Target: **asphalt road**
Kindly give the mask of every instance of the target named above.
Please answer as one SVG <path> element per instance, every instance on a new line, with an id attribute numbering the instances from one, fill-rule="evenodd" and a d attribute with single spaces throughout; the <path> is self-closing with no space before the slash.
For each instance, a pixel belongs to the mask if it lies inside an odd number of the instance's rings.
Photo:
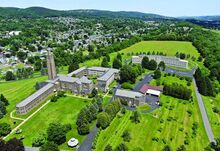
<path id="1" fill-rule="evenodd" d="M 98 130 L 98 129 L 95 125 L 92 130 L 90 132 L 86 137 L 86 138 L 80 146 L 77 151 L 91 151 L 92 149 L 92 144 Z"/>
<path id="2" fill-rule="evenodd" d="M 181 76 L 189 77 L 193 77 L 194 73 L 196 69 L 197 68 L 193 68 L 192 70 L 187 71 L 183 71 L 175 69 L 168 67 L 166 67 L 165 71 L 166 73 L 175 74 Z"/>
<path id="3" fill-rule="evenodd" d="M 152 77 L 153 73 L 149 73 L 151 74 L 146 74 L 141 81 L 140 81 L 134 86 L 133 90 L 138 92 L 140 89 L 144 84 L 147 84 L 154 78 Z"/>
<path id="4" fill-rule="evenodd" d="M 201 94 L 199 92 L 194 78 L 193 77 L 193 81 L 195 89 L 197 100 L 202 117 L 203 123 L 208 137 L 210 142 L 212 142 L 216 143 L 215 138 L 214 140 L 214 136 L 209 120 L 207 114 L 202 98 Z"/>

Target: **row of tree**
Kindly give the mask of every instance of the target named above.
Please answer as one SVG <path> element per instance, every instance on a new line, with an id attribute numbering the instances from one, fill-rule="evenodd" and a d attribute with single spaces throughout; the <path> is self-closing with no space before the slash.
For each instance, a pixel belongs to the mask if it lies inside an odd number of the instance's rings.
<path id="1" fill-rule="evenodd" d="M 104 110 L 104 112 L 99 113 L 97 117 L 97 126 L 102 128 L 103 129 L 107 128 L 110 124 L 111 122 L 119 111 L 120 111 L 121 108 L 121 104 L 119 100 L 117 100 L 113 101 L 110 105 L 109 103 Z"/>
<path id="2" fill-rule="evenodd" d="M 194 76 L 196 81 L 196 84 L 200 93 L 203 95 L 208 96 L 215 96 L 215 91 L 212 85 L 211 81 L 208 76 L 206 76 L 202 75 L 202 73 L 200 69 L 198 68 L 196 71 Z"/>
<path id="3" fill-rule="evenodd" d="M 96 96 L 93 100 L 93 102 L 89 105 L 82 109 L 80 111 L 77 117 L 76 123 L 78 132 L 80 135 L 84 135 L 89 133 L 90 129 L 89 128 L 89 124 L 93 121 L 97 119 L 97 117 L 98 113 L 102 111 L 103 110 L 103 106 L 102 104 L 103 100 L 101 96 Z"/>
<path id="4" fill-rule="evenodd" d="M 177 98 L 187 100 L 191 99 L 192 94 L 192 90 L 187 88 L 188 87 L 184 87 L 183 85 L 176 84 L 178 83 L 172 83 L 174 84 L 170 85 L 165 84 L 163 89 L 163 93 L 166 95 L 167 95 Z"/>

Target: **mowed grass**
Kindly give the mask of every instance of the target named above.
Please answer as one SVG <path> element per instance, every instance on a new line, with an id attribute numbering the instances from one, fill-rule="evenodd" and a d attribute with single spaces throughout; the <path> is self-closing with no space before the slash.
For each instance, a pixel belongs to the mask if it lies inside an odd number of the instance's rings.
<path id="1" fill-rule="evenodd" d="M 98 138 L 96 149 L 98 151 L 104 149 L 107 144 L 112 145 L 114 149 L 118 144 L 123 143 L 122 135 L 125 130 L 129 130 L 132 138 L 130 142 L 124 142 L 129 148 L 131 150 L 137 147 L 140 147 L 144 150 L 148 150 L 155 151 L 162 150 L 165 145 L 169 145 L 175 151 L 180 145 L 184 144 L 184 140 L 188 137 L 189 141 L 189 145 L 184 146 L 189 150 L 203 150 L 208 144 L 208 139 L 205 132 L 200 115 L 196 102 L 192 103 L 184 102 L 184 101 L 165 96 L 162 95 L 161 99 L 163 106 L 151 114 L 142 114 L 141 122 L 138 124 L 133 123 L 129 120 L 132 113 L 129 110 L 122 118 L 116 117 L 111 124 L 106 130 L 103 130 Z M 196 137 L 191 133 L 193 132 L 192 127 L 194 122 L 198 122 L 199 126 Z M 188 109 L 194 111 L 191 117 L 187 112 Z M 154 137 L 160 140 L 157 142 L 152 140 Z M 168 121 L 169 118 L 172 118 L 172 120 Z"/>
<path id="2" fill-rule="evenodd" d="M 10 119 L 10 112 L 11 112 L 16 109 L 15 108 L 16 104 L 23 100 L 30 95 L 36 91 L 34 87 L 37 81 L 38 82 L 42 82 L 46 80 L 48 78 L 45 76 L 42 77 L 32 78 L 31 79 L 14 81 L 10 82 L 4 82 L 0 83 L 0 94 L 3 94 L 9 101 L 10 105 L 8 106 L 7 107 L 7 115 L 5 115 L 3 119 L 0 119 L 0 122 L 5 122 L 10 123 L 13 128 L 16 124 L 13 124 L 14 120 Z"/>
<path id="3" fill-rule="evenodd" d="M 203 96 L 203 101 L 205 105 L 207 113 L 208 113 L 209 120 L 212 127 L 213 132 L 215 137 L 218 138 L 220 137 L 220 113 L 215 113 L 213 110 L 214 106 L 215 107 L 219 110 L 220 110 L 220 94 L 219 94 L 215 97 L 211 97 Z"/>
<path id="4" fill-rule="evenodd" d="M 89 104 L 90 101 L 79 98 L 68 96 L 58 100 L 58 102 L 53 103 L 52 101 L 41 110 L 22 126 L 20 127 L 23 131 L 22 134 L 16 135 L 18 134 L 13 134 L 8 138 L 18 137 L 18 138 L 24 134 L 25 138 L 23 142 L 25 146 L 32 146 L 32 140 L 36 137 L 41 133 L 46 133 L 46 131 L 50 123 L 55 122 L 57 122 L 63 124 L 70 124 L 72 125 L 72 129 L 71 131 L 67 133 L 67 141 L 71 138 L 73 137 L 78 139 L 81 144 L 85 136 L 79 136 L 77 130 L 76 125 L 76 121 L 77 115 L 82 108 Z M 59 147 L 62 149 L 69 149 L 67 145 L 67 143 L 64 144 Z"/>
<path id="5" fill-rule="evenodd" d="M 193 102 L 178 99 L 171 97 L 163 95 L 161 96 L 160 100 L 162 103 L 162 107 L 161 107 L 150 114 L 142 114 L 141 122 L 138 124 L 133 123 L 129 120 L 132 113 L 129 110 L 122 118 L 116 117 L 111 124 L 106 130 L 103 130 L 98 138 L 96 149 L 98 151 L 104 149 L 107 144 L 112 145 L 114 149 L 118 144 L 123 142 L 129 147 L 130 150 L 140 146 L 143 150 L 147 150 L 154 151 L 162 150 L 165 145 L 169 145 L 172 149 L 172 150 L 176 150 L 180 145 L 183 145 L 185 140 L 189 140 L 189 145 L 184 146 L 189 150 L 203 150 L 209 143 L 202 121 L 201 116 L 195 95 L 193 91 Z M 162 81 L 166 79 L 168 84 L 175 82 L 186 85 L 186 80 L 181 80 L 176 77 L 169 76 L 171 77 L 162 77 L 161 80 Z M 132 138 L 130 142 L 124 142 L 122 136 L 124 130 L 129 130 Z M 198 128 L 196 136 L 193 133 L 192 126 L 193 128 L 193 123 L 198 123 Z M 158 138 L 158 142 L 151 139 L 153 138 Z M 153 86 L 157 82 L 152 81 Z M 192 115 L 189 114 L 188 111 L 192 111 Z M 189 88 L 193 89 L 193 84 Z"/>
<path id="6" fill-rule="evenodd" d="M 181 52 L 186 54 L 190 54 L 191 58 L 193 56 L 197 58 L 199 57 L 199 54 L 195 47 L 193 46 L 191 42 L 170 41 L 143 41 L 132 45 L 132 46 L 127 48 L 120 51 L 119 52 L 120 53 L 124 54 L 123 57 L 123 61 L 127 59 L 131 59 L 131 56 L 128 56 L 127 53 L 132 53 L 135 55 L 137 54 L 135 53 L 146 52 L 151 52 L 151 54 L 154 50 L 155 54 L 157 52 L 162 52 L 167 54 L 167 56 L 175 56 L 176 52 Z M 102 61 L 102 58 L 98 59 L 89 60 L 81 64 L 81 66 L 100 66 Z M 110 54 L 111 60 L 110 65 L 112 65 L 113 60 L 116 56 L 118 52 L 116 52 L 117 53 L 112 53 Z"/>

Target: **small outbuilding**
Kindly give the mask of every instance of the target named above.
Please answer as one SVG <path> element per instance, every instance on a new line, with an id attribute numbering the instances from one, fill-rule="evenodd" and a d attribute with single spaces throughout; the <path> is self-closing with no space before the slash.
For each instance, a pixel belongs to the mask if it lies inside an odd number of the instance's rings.
<path id="1" fill-rule="evenodd" d="M 153 86 L 145 84 L 146 85 L 143 85 L 139 91 L 140 92 L 145 95 L 156 96 L 156 97 L 160 97 L 161 92 L 163 92 L 163 88 L 155 86 Z"/>
<path id="2" fill-rule="evenodd" d="M 74 148 L 72 147 L 76 147 L 79 143 L 79 141 L 77 139 L 73 138 L 71 138 L 68 142 L 68 146 Z"/>

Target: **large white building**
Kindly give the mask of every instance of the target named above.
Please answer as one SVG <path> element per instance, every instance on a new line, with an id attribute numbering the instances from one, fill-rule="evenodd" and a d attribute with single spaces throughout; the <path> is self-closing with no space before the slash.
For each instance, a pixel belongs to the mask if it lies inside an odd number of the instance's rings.
<path id="1" fill-rule="evenodd" d="M 176 57 L 161 56 L 157 55 L 142 55 L 138 56 L 132 56 L 132 63 L 135 64 L 141 64 L 142 61 L 145 56 L 146 56 L 150 59 L 148 60 L 154 60 L 159 64 L 162 60 L 166 65 L 167 66 L 172 66 L 180 68 L 188 68 L 188 62 L 187 60 L 183 60 Z"/>

